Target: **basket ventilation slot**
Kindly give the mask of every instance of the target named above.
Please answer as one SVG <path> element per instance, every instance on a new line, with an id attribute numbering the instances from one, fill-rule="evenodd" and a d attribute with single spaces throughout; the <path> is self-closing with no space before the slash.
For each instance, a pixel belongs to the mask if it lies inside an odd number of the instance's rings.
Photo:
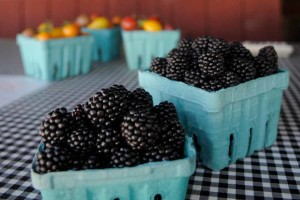
<path id="1" fill-rule="evenodd" d="M 230 141 L 228 155 L 231 159 L 232 158 L 233 148 L 234 144 L 233 146 L 234 142 L 234 137 L 232 132 L 230 135 Z"/>
<path id="2" fill-rule="evenodd" d="M 249 131 L 249 137 L 248 150 L 248 154 L 249 154 L 251 150 L 252 138 L 253 128 L 250 128 Z"/>
<path id="3" fill-rule="evenodd" d="M 162 198 L 161 194 L 157 194 L 154 196 L 154 200 L 162 200 Z"/>

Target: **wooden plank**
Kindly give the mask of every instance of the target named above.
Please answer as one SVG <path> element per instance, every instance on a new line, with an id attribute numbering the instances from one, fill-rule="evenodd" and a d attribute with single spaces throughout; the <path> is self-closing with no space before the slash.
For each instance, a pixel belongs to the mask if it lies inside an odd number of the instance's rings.
<path id="1" fill-rule="evenodd" d="M 47 0 L 25 0 L 24 3 L 24 13 L 25 27 L 30 28 L 37 28 L 37 26 L 50 18 L 49 14 L 50 14 L 49 10 L 46 8 L 50 8 L 48 7 L 49 1 Z"/>
<path id="2" fill-rule="evenodd" d="M 175 25 L 174 8 L 175 1 L 173 0 L 161 0 L 159 6 L 159 11 L 161 18 L 164 21 L 162 22 L 168 23 L 172 25 Z"/>
<path id="3" fill-rule="evenodd" d="M 206 7 L 207 6 L 205 1 L 201 0 L 174 0 L 174 16 L 175 18 L 174 25 L 182 30 L 182 35 L 185 37 L 197 37 L 206 33 L 205 23 Z"/>
<path id="4" fill-rule="evenodd" d="M 137 15 L 137 1 L 140 1 L 138 0 L 109 0 L 108 7 L 110 17 L 111 16 L 123 16 L 121 17 L 128 16 Z"/>
<path id="5" fill-rule="evenodd" d="M 108 1 L 110 0 L 78 0 L 79 2 L 79 13 L 82 14 L 89 14 L 87 15 L 95 14 L 99 15 L 108 16 L 109 14 L 108 5 Z"/>
<path id="6" fill-rule="evenodd" d="M 24 12 L 23 8 L 24 4 L 23 0 L 1 0 L 0 3 L 0 25 L 1 23 L 0 30 L 0 37 L 15 37 L 17 33 L 21 32 L 23 28 L 24 20 Z"/>
<path id="7" fill-rule="evenodd" d="M 76 0 L 64 0 L 66 1 L 58 0 L 51 0 L 50 11 L 50 17 L 54 24 L 54 25 L 58 26 L 63 24 L 66 21 L 74 21 L 78 14 L 78 1 Z"/>
<path id="8" fill-rule="evenodd" d="M 280 0 L 268 0 L 263 1 L 259 0 L 242 0 L 242 11 L 244 20 L 242 26 L 244 34 L 244 38 L 242 39 L 249 40 L 259 41 L 262 40 L 281 40 L 281 4 Z"/>
<path id="9" fill-rule="evenodd" d="M 160 18 L 161 14 L 159 8 L 159 0 L 152 0 L 150 1 L 137 1 L 137 14 L 139 17 L 143 17 L 145 18 L 149 17 L 153 15 L 159 16 Z"/>
<path id="10" fill-rule="evenodd" d="M 228 0 L 210 0 L 206 2 L 208 3 L 207 12 L 207 34 L 217 37 L 219 37 L 228 40 L 241 40 L 242 36 L 241 27 L 242 22 L 241 15 L 241 0 L 234 0 L 236 1 Z"/>

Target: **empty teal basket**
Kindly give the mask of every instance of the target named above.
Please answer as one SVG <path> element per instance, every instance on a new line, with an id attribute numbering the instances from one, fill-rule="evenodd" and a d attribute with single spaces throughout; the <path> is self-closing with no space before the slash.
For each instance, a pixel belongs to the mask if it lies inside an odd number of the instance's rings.
<path id="1" fill-rule="evenodd" d="M 189 178 L 195 171 L 196 165 L 196 151 L 192 142 L 192 139 L 187 137 L 186 141 L 185 150 L 186 157 L 182 159 L 171 161 L 154 162 L 133 167 L 109 169 L 102 169 L 75 171 L 55 172 L 42 175 L 38 174 L 33 171 L 35 161 L 34 157 L 31 173 L 31 178 L 33 186 L 40 191 L 44 200 L 117 200 L 141 200 L 145 199 L 154 200 L 158 199 L 165 200 L 183 200 L 185 199 Z M 42 148 L 41 144 L 39 148 Z"/>
<path id="2" fill-rule="evenodd" d="M 114 27 L 116 28 L 104 29 L 95 29 L 83 28 L 82 31 L 90 34 L 94 37 L 96 42 L 94 44 L 94 60 L 99 61 L 105 62 L 113 60 L 119 57 L 120 56 L 121 44 L 121 31 L 119 27 Z"/>
<path id="3" fill-rule="evenodd" d="M 190 136 L 196 136 L 199 145 L 197 158 L 206 166 L 214 170 L 219 170 L 224 168 L 238 159 L 251 155 L 255 151 L 271 145 L 275 142 L 277 135 L 277 128 L 279 117 L 283 90 L 287 88 L 288 84 L 288 72 L 284 71 L 268 76 L 256 79 L 230 88 L 224 89 L 214 92 L 209 92 L 186 84 L 182 82 L 174 81 L 148 71 L 139 71 L 139 84 L 151 94 L 155 103 L 167 100 L 175 104 L 181 121 Z"/>
<path id="4" fill-rule="evenodd" d="M 168 54 L 170 50 L 177 47 L 178 42 L 180 38 L 180 30 L 175 30 L 173 31 L 161 31 L 157 32 L 137 31 L 122 31 L 122 36 L 125 49 L 126 59 L 128 67 L 133 70 L 144 69 L 149 69 L 151 62 L 154 57 L 164 57 Z"/>
<path id="5" fill-rule="evenodd" d="M 90 71 L 92 62 L 92 53 L 94 38 L 91 36 L 82 36 L 71 38 L 56 39 L 52 39 L 45 41 L 40 41 L 34 38 L 24 36 L 19 34 L 17 37 L 17 43 L 19 47 L 23 63 L 25 74 L 31 76 L 35 77 L 39 79 L 51 81 L 56 80 L 63 79 L 69 77 L 87 73 Z"/>

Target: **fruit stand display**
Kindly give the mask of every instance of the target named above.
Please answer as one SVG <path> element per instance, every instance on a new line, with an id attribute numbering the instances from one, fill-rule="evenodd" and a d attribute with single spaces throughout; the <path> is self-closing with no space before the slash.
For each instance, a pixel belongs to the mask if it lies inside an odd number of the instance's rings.
<path id="1" fill-rule="evenodd" d="M 104 17 L 93 15 L 89 18 L 84 15 L 80 15 L 75 22 L 80 26 L 82 31 L 90 34 L 95 37 L 94 54 L 94 60 L 101 61 L 105 62 L 110 61 L 119 57 L 121 48 L 121 31 L 119 25 L 122 18 L 115 16 L 111 21 Z"/>
<path id="2" fill-rule="evenodd" d="M 154 103 L 166 100 L 174 103 L 178 111 L 180 119 L 190 136 L 194 135 L 197 139 L 199 146 L 198 157 L 204 165 L 214 170 L 220 170 L 239 159 L 252 154 L 256 150 L 260 150 L 273 144 L 276 140 L 278 123 L 283 90 L 288 87 L 288 72 L 278 69 L 277 53 L 271 45 L 261 49 L 256 57 L 252 56 L 251 52 L 238 42 L 229 43 L 220 39 L 206 36 L 192 40 L 181 40 L 178 48 L 171 51 L 166 58 L 154 58 L 149 71 L 139 71 L 139 84 L 153 96 Z"/>
<path id="3" fill-rule="evenodd" d="M 131 92 L 121 85 L 115 85 L 108 88 L 104 88 L 96 93 L 83 104 L 76 106 L 72 112 L 68 112 L 66 108 L 58 108 L 48 114 L 46 118 L 42 121 L 39 133 L 42 141 L 32 162 L 31 175 L 33 186 L 41 191 L 44 200 L 67 199 L 65 200 L 120 199 L 136 200 L 145 199 L 185 199 L 189 178 L 195 171 L 196 165 L 196 152 L 191 138 L 187 137 L 177 115 L 176 109 L 172 103 L 162 101 L 159 105 L 153 106 L 151 94 L 140 88 Z"/>
<path id="4" fill-rule="evenodd" d="M 161 57 L 166 55 L 169 51 L 177 46 L 178 41 L 180 38 L 180 31 L 174 29 L 171 25 L 167 24 L 163 25 L 161 21 L 158 17 L 154 16 L 147 19 L 142 19 L 138 20 L 132 17 L 126 17 L 122 19 L 121 26 L 123 30 L 122 35 L 125 51 L 127 64 L 130 69 L 148 69 L 150 65 L 152 58 L 159 56 Z"/>
<path id="5" fill-rule="evenodd" d="M 22 33 L 17 35 L 17 43 L 19 47 L 24 68 L 25 74 L 31 76 L 44 80 L 50 81 L 63 79 L 67 77 L 88 73 L 91 69 L 93 48 L 94 38 L 91 36 L 86 34 L 82 34 L 78 26 L 74 24 L 67 24 L 62 27 L 55 27 L 49 22 L 39 25 L 37 32 L 33 29 L 25 29 Z"/>

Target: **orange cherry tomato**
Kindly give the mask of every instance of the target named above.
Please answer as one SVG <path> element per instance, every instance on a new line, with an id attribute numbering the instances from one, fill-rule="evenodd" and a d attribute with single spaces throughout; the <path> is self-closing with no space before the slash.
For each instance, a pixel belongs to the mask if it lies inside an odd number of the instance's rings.
<path id="1" fill-rule="evenodd" d="M 49 40 L 51 38 L 51 34 L 46 32 L 40 32 L 42 33 L 38 33 L 36 36 L 37 39 L 43 41 Z"/>
<path id="2" fill-rule="evenodd" d="M 123 19 L 119 16 L 114 16 L 112 19 L 112 24 L 115 25 L 120 25 L 122 20 Z"/>
<path id="3" fill-rule="evenodd" d="M 80 34 L 80 30 L 78 26 L 74 24 L 70 24 L 63 26 L 62 31 L 62 32 L 65 37 L 74 37 Z"/>

